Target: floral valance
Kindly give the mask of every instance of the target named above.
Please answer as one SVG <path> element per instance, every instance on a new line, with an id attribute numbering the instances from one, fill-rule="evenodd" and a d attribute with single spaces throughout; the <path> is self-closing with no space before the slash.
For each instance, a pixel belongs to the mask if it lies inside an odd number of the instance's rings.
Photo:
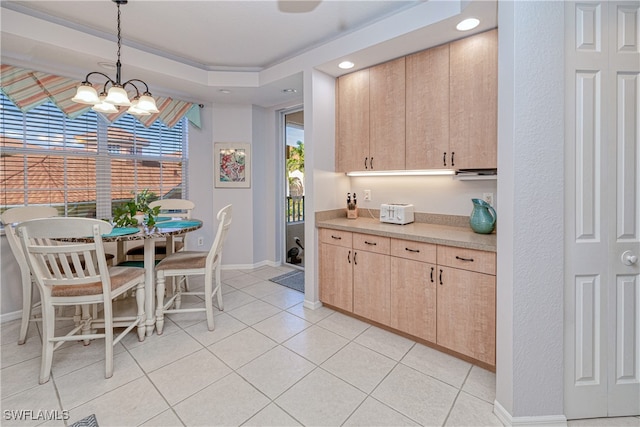
<path id="1" fill-rule="evenodd" d="M 30 70 L 0 63 L 0 89 L 21 111 L 26 112 L 44 103 L 51 101 L 68 117 L 72 119 L 83 114 L 91 108 L 91 106 L 76 103 L 71 100 L 75 94 L 79 81 L 38 71 Z M 149 127 L 157 120 L 172 128 L 177 122 L 185 116 L 194 124 L 200 128 L 199 105 L 170 98 L 155 96 L 159 113 L 148 116 L 135 116 L 144 126 Z M 126 113 L 126 108 L 115 114 L 100 114 L 110 122 L 114 122 L 121 116 Z M 101 89 L 100 85 L 96 85 L 97 90 Z"/>

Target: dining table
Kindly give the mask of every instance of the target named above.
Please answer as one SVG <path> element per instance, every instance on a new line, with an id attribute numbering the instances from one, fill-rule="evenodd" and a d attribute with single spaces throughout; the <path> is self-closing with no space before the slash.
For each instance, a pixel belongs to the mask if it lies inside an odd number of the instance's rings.
<path id="1" fill-rule="evenodd" d="M 144 257 L 143 264 L 145 271 L 145 317 L 146 335 L 150 337 L 155 327 L 155 256 L 156 240 L 166 238 L 167 256 L 172 253 L 173 243 L 173 238 L 201 228 L 203 224 L 201 220 L 167 217 L 158 217 L 154 226 L 141 225 L 133 227 L 114 227 L 110 233 L 102 236 L 103 242 L 117 242 L 117 252 L 115 258 L 115 265 L 119 264 L 125 260 L 125 243 L 129 241 L 144 241 Z M 63 239 L 76 241 L 81 239 Z"/>

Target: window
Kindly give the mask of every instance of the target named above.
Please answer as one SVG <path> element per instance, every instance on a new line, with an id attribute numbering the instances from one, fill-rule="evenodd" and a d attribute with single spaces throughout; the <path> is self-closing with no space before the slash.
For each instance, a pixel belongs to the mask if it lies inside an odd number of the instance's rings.
<path id="1" fill-rule="evenodd" d="M 135 193 L 146 188 L 161 198 L 187 198 L 187 124 L 184 118 L 171 129 L 157 120 L 149 129 L 127 113 L 111 124 L 98 114 L 90 111 L 74 119 L 68 119 L 53 103 L 46 103 L 23 114 L 4 94 L 0 94 L 0 146 L 2 150 L 0 158 L 0 189 L 1 211 L 11 207 L 27 205 L 51 205 L 57 207 L 61 215 L 104 218 L 110 217 L 114 206 L 132 198 Z"/>

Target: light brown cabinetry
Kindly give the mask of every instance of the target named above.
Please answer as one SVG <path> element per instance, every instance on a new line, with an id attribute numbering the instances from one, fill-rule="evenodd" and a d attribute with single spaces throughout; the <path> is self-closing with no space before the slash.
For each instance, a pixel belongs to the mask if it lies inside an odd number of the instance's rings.
<path id="1" fill-rule="evenodd" d="M 321 301 L 349 312 L 353 311 L 353 293 L 352 282 L 353 278 L 352 261 L 352 233 L 334 230 L 324 229 L 319 229 L 319 263 L 320 267 L 319 272 L 319 295 Z"/>
<path id="2" fill-rule="evenodd" d="M 390 295 L 391 317 L 390 326 L 396 329 L 431 342 L 436 342 L 436 286 L 435 282 L 436 266 L 436 245 L 397 239 L 391 239 L 391 284 Z"/>
<path id="3" fill-rule="evenodd" d="M 449 45 L 444 45 L 413 54 L 406 57 L 406 136 L 405 157 L 407 170 L 445 168 L 450 161 L 449 138 Z"/>
<path id="4" fill-rule="evenodd" d="M 370 68 L 370 138 L 368 170 L 405 170 L 405 58 L 403 57 Z"/>
<path id="5" fill-rule="evenodd" d="M 497 169 L 497 29 L 486 32 L 423 51 L 366 69 L 342 76 L 337 79 L 336 104 L 336 171 L 345 172 L 357 170 L 467 169 Z"/>
<path id="6" fill-rule="evenodd" d="M 495 366 L 495 253 L 366 234 L 324 229 L 320 229 L 320 298 L 322 302 L 437 345 L 491 366 Z"/>
<path id="7" fill-rule="evenodd" d="M 390 260 L 389 253 L 391 239 L 384 237 L 354 233 L 353 238 L 354 261 L 353 272 L 353 313 L 388 326 L 390 322 Z"/>
<path id="8" fill-rule="evenodd" d="M 365 160 L 369 158 L 370 122 L 369 70 L 365 69 L 348 74 L 339 78 L 336 83 L 336 171 L 344 172 L 356 170 L 365 170 Z"/>
<path id="9" fill-rule="evenodd" d="M 495 366 L 495 253 L 442 246 L 438 246 L 437 253 L 438 264 L 437 271 L 437 344 L 491 365 Z"/>
<path id="10" fill-rule="evenodd" d="M 454 153 L 453 166 L 458 169 L 479 168 L 497 168 L 497 30 L 492 30 L 450 43 L 450 151 Z"/>
<path id="11" fill-rule="evenodd" d="M 343 172 L 358 170 L 389 170 L 405 168 L 405 57 L 342 76 L 337 80 L 336 101 L 336 171 Z"/>

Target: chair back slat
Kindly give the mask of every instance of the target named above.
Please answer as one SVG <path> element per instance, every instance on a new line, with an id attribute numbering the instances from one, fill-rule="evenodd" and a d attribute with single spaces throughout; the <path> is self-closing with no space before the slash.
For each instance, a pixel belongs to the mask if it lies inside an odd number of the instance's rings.
<path id="1" fill-rule="evenodd" d="M 173 217 L 178 217 L 186 219 L 191 219 L 192 210 L 195 208 L 195 203 L 189 200 L 183 199 L 162 199 L 149 203 L 149 207 L 153 208 L 159 205 L 161 214 L 169 215 Z"/>
<path id="2" fill-rule="evenodd" d="M 220 260 L 224 242 L 228 231 L 232 222 L 232 205 L 227 205 L 220 210 L 217 215 L 217 219 L 219 222 L 214 242 L 210 250 L 206 260 L 207 268 L 211 268 L 214 262 Z"/>
<path id="3" fill-rule="evenodd" d="M 104 221 L 82 218 L 50 218 L 32 220 L 21 223 L 18 227 L 18 233 L 21 237 L 23 248 L 41 291 L 50 292 L 50 287 L 57 285 L 80 285 L 92 283 L 102 283 L 104 295 L 110 298 L 110 283 L 101 234 L 110 233 L 112 226 Z M 88 238 L 87 242 L 66 244 L 55 241 L 55 239 L 75 238 Z"/>

